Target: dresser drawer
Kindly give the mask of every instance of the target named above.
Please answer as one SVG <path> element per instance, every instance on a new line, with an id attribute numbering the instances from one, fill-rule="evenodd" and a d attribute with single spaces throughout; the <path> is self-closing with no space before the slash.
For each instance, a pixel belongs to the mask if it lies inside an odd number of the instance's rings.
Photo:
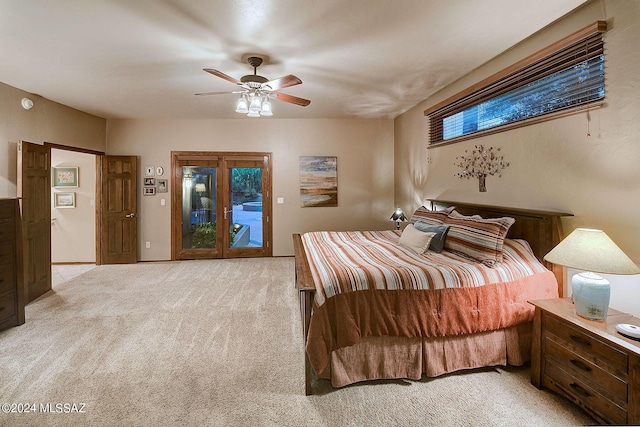
<path id="1" fill-rule="evenodd" d="M 0 323 L 2 323 L 5 319 L 14 316 L 16 313 L 15 308 L 16 296 L 15 292 L 9 292 L 0 296 Z"/>
<path id="2" fill-rule="evenodd" d="M 15 251 L 16 249 L 14 244 L 11 244 L 14 242 L 2 242 L 0 239 L 0 266 L 7 265 L 15 265 Z"/>
<path id="3" fill-rule="evenodd" d="M 0 220 L 5 219 L 9 219 L 13 218 L 15 209 L 13 203 L 0 203 Z"/>
<path id="4" fill-rule="evenodd" d="M 16 285 L 15 280 L 15 271 L 13 265 L 5 266 L 0 266 L 0 295 L 7 291 L 14 290 Z"/>
<path id="5" fill-rule="evenodd" d="M 552 361 L 547 359 L 543 381 L 543 386 L 550 388 L 563 394 L 575 403 L 589 411 L 594 412 L 601 418 L 607 421 L 611 424 L 621 425 L 627 423 L 627 413 L 625 409 L 603 396 L 589 385 L 589 384 L 574 377 Z"/>
<path id="6" fill-rule="evenodd" d="M 626 381 L 608 372 L 586 359 L 575 353 L 549 337 L 545 338 L 545 360 L 551 360 L 573 376 L 579 377 L 601 393 L 610 397 L 621 401 L 621 403 L 627 403 L 628 397 L 628 387 Z"/>
<path id="7" fill-rule="evenodd" d="M 624 374 L 628 374 L 628 358 L 627 354 L 590 335 L 579 330 L 550 316 L 544 316 L 543 320 L 545 324 L 544 327 L 547 332 L 557 336 L 576 348 L 585 352 L 590 356 L 602 361 Z"/>
<path id="8" fill-rule="evenodd" d="M 15 241 L 15 226 L 13 223 L 4 221 L 6 222 L 0 222 L 0 245 L 4 245 L 9 244 L 13 245 Z"/>

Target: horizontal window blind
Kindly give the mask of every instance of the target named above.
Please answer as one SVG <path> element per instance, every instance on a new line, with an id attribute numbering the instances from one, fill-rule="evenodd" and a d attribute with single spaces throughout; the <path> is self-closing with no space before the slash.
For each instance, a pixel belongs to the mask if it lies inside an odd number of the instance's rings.
<path id="1" fill-rule="evenodd" d="M 523 67 L 505 70 L 498 74 L 499 78 L 484 83 L 477 89 L 463 91 L 463 95 L 452 99 L 435 109 L 425 112 L 429 122 L 429 145 L 436 145 L 466 139 L 484 134 L 489 130 L 498 131 L 538 121 L 547 120 L 549 115 L 563 115 L 602 104 L 605 94 L 605 79 L 604 48 L 602 36 L 607 24 L 599 21 L 588 34 L 576 41 L 573 34 L 566 43 L 559 42 L 563 47 L 549 52 L 549 48 L 531 56 L 534 60 L 530 61 Z"/>

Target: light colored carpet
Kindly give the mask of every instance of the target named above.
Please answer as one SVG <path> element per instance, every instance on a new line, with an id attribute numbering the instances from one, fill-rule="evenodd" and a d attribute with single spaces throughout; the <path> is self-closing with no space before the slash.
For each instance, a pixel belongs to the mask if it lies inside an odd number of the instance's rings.
<path id="1" fill-rule="evenodd" d="M 324 380 L 314 383 L 316 396 L 304 397 L 303 358 L 300 319 L 294 285 L 294 263 L 292 257 L 148 263 L 96 267 L 62 284 L 26 307 L 27 324 L 0 333 L 0 403 L 36 403 L 37 413 L 0 413 L 0 425 L 13 426 L 27 425 L 218 426 L 410 426 L 418 425 L 477 426 L 555 426 L 582 425 L 594 422 L 570 403 L 546 391 L 540 391 L 530 385 L 528 368 L 488 369 L 416 381 L 371 382 L 334 390 Z M 83 413 L 40 413 L 40 403 L 63 404 L 84 404 Z"/>

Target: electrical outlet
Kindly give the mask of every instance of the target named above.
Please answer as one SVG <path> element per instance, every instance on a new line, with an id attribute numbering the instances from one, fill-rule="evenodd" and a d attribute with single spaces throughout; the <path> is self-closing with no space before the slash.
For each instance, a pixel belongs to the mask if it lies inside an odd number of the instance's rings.
<path id="1" fill-rule="evenodd" d="M 147 241 L 145 245 L 148 250 L 151 246 L 150 243 L 150 242 Z"/>

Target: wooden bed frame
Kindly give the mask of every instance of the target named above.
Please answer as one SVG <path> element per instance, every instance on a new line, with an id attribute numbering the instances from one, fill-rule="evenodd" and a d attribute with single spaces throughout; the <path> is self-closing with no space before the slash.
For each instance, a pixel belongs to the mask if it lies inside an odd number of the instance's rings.
<path id="1" fill-rule="evenodd" d="M 510 229 L 507 237 L 524 239 L 528 241 L 538 259 L 555 274 L 558 282 L 558 292 L 561 298 L 564 294 L 564 268 L 549 263 L 543 260 L 544 255 L 559 243 L 563 237 L 561 217 L 573 215 L 568 213 L 473 204 L 433 199 L 429 199 L 432 210 L 440 210 L 454 205 L 457 211 L 464 215 L 473 215 L 477 214 L 485 218 L 492 218 L 508 216 L 513 217 L 516 221 Z M 305 349 L 315 294 L 315 286 L 306 254 L 300 234 L 294 234 L 293 238 L 295 257 L 295 285 L 298 293 L 300 305 Z M 312 394 L 311 386 L 313 377 L 313 371 L 305 350 L 305 392 L 307 396 Z"/>

